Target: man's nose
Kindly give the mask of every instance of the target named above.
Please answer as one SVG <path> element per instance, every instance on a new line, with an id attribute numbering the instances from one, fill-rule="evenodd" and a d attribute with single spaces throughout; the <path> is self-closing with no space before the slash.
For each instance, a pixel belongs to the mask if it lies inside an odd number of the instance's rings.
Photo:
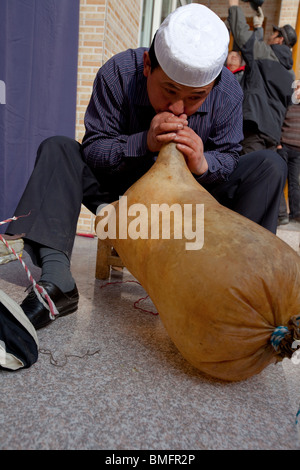
<path id="1" fill-rule="evenodd" d="M 183 100 L 177 100 L 176 102 L 172 103 L 169 107 L 169 111 L 170 111 L 175 115 L 179 115 L 184 113 L 184 104 Z"/>

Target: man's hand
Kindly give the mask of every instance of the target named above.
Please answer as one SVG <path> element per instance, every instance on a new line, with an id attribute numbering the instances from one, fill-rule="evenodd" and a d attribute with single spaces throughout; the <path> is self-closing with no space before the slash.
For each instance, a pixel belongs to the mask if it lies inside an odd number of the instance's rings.
<path id="1" fill-rule="evenodd" d="M 253 24 L 254 28 L 258 28 L 262 27 L 264 20 L 264 16 L 263 11 L 261 7 L 258 7 L 255 16 L 253 18 Z"/>
<path id="2" fill-rule="evenodd" d="M 203 148 L 203 144 L 202 140 L 190 127 L 184 126 L 183 130 L 179 130 L 173 140 L 176 144 L 177 149 L 182 152 L 186 160 L 187 165 L 191 172 L 197 175 L 201 175 L 207 171 L 208 165 L 204 155 Z"/>
<path id="3" fill-rule="evenodd" d="M 156 115 L 151 122 L 150 128 L 148 132 L 147 139 L 147 145 L 148 149 L 152 152 L 159 152 L 163 144 L 173 141 L 176 136 L 178 131 L 184 128 L 188 123 L 186 114 L 184 114 L 177 116 L 169 112 L 161 112 Z"/>
<path id="4" fill-rule="evenodd" d="M 196 175 L 200 175 L 207 171 L 208 167 L 203 151 L 203 144 L 202 140 L 192 129 L 188 127 L 187 115 L 183 114 L 176 116 L 169 112 L 160 112 L 153 119 L 150 126 L 147 137 L 147 143 L 148 149 L 152 152 L 159 152 L 163 144 L 171 142 L 176 143 L 177 148 L 183 153 L 190 171 Z"/>

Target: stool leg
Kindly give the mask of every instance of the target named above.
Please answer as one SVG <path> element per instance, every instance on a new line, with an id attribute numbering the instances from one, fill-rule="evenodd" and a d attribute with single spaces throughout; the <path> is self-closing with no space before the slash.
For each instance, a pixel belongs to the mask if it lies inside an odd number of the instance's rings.
<path id="1" fill-rule="evenodd" d="M 109 258 L 111 251 L 111 246 L 106 244 L 102 240 L 98 239 L 97 250 L 96 268 L 95 277 L 100 280 L 108 279 L 110 275 L 110 266 L 108 258 Z"/>

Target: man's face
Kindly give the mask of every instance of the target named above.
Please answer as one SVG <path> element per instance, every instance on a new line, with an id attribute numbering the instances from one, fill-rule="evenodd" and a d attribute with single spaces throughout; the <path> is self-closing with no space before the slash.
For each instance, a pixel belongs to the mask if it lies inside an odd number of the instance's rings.
<path id="1" fill-rule="evenodd" d="M 273 31 L 268 38 L 267 43 L 269 45 L 278 44 L 282 44 L 284 40 L 284 39 L 280 34 L 277 30 Z"/>
<path id="2" fill-rule="evenodd" d="M 241 56 L 238 52 L 234 51 L 230 51 L 228 55 L 226 64 L 229 69 L 229 70 L 233 71 L 240 67 L 242 61 Z"/>
<path id="3" fill-rule="evenodd" d="M 151 63 L 149 57 L 148 52 L 145 52 L 144 57 L 144 76 L 147 77 L 147 88 L 149 100 L 156 113 L 167 111 L 172 113 L 177 116 L 184 114 L 189 116 L 195 113 L 205 100 L 214 85 L 214 81 L 207 86 L 196 88 L 182 85 L 170 79 L 163 71 L 160 67 L 155 68 L 153 72 L 151 72 Z"/>

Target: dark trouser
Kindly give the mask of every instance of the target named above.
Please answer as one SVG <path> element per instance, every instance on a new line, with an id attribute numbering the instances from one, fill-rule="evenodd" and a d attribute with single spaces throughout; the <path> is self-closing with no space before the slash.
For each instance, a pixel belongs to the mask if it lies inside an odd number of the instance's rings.
<path id="1" fill-rule="evenodd" d="M 77 223 L 82 203 L 95 214 L 99 205 L 117 200 L 132 183 L 145 173 L 152 163 L 144 158 L 145 164 L 139 170 L 129 162 L 129 171 L 120 174 L 102 170 L 96 174 L 87 166 L 82 157 L 80 144 L 70 138 L 58 136 L 48 139 L 42 143 L 39 148 L 35 167 L 23 195 L 15 212 L 15 216 L 31 214 L 11 223 L 8 227 L 7 234 L 24 234 L 25 244 L 35 242 L 65 252 L 70 259 L 76 232 Z M 276 232 L 278 214 L 280 198 L 286 179 L 286 165 L 282 158 L 275 152 L 266 150 L 242 156 L 236 169 L 227 182 L 205 186 L 220 203 L 256 222 L 272 232 Z"/>
<path id="2" fill-rule="evenodd" d="M 243 126 L 244 139 L 241 143 L 243 148 L 242 153 L 245 154 L 264 149 L 273 150 L 275 151 L 277 146 L 277 142 L 271 137 L 259 131 L 257 127 L 256 123 L 249 121 L 244 121 Z"/>
<path id="3" fill-rule="evenodd" d="M 283 144 L 281 149 L 277 152 L 284 158 L 287 163 L 288 169 L 288 196 L 290 215 L 290 219 L 295 219 L 300 220 L 300 149 L 290 146 Z M 287 207 L 284 195 L 282 192 L 279 212 L 279 216 L 283 217 L 287 217 Z"/>

